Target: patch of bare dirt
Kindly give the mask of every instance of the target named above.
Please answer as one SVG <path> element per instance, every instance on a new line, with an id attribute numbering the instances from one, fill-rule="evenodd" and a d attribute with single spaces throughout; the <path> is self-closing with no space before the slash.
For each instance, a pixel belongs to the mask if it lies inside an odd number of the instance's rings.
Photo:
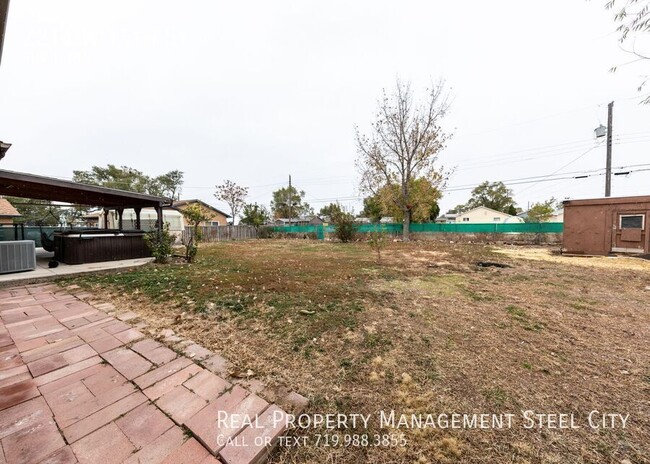
<path id="1" fill-rule="evenodd" d="M 561 264 L 596 268 L 615 269 L 625 269 L 629 270 L 650 272 L 650 262 L 641 260 L 635 257 L 621 256 L 565 256 L 556 254 L 551 250 L 547 248 L 521 247 L 496 247 L 493 251 L 513 258 L 537 261 L 543 261 Z"/>

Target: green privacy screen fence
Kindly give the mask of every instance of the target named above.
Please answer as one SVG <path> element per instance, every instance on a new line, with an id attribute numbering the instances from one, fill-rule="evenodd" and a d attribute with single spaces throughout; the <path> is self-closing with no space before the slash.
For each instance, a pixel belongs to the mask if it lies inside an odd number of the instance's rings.
<path id="1" fill-rule="evenodd" d="M 555 234 L 563 232 L 563 223 L 474 223 L 470 224 L 458 223 L 445 224 L 427 223 L 415 223 L 410 226 L 411 233 L 506 233 L 510 234 L 525 233 L 536 233 Z M 295 226 L 273 226 L 274 232 L 293 234 L 303 234 L 314 233 L 321 239 L 325 233 L 334 233 L 334 225 L 297 225 Z M 359 224 L 357 231 L 361 234 L 380 230 L 390 234 L 402 234 L 402 224 L 398 223 L 389 224 Z"/>

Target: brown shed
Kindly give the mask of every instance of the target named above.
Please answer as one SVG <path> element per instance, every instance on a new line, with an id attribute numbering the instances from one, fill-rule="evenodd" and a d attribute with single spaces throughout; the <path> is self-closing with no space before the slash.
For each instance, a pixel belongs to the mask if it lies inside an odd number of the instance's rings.
<path id="1" fill-rule="evenodd" d="M 636 196 L 632 197 L 615 197 L 579 200 L 568 200 L 563 202 L 564 206 L 563 252 L 579 254 L 606 255 L 612 253 L 624 253 L 645 254 L 650 253 L 650 235 L 647 230 L 647 225 L 650 218 L 650 196 Z"/>

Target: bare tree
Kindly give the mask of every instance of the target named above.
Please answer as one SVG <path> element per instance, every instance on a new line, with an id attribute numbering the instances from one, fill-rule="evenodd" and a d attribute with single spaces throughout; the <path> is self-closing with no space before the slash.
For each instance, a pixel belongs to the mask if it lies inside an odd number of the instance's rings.
<path id="1" fill-rule="evenodd" d="M 234 225 L 236 221 L 236 217 L 243 208 L 244 207 L 246 198 L 248 194 L 248 188 L 240 186 L 229 180 L 225 180 L 223 184 L 216 186 L 216 192 L 214 195 L 217 199 L 226 203 L 231 208 L 232 224 Z"/>
<path id="2" fill-rule="evenodd" d="M 450 135 L 443 132 L 439 124 L 449 107 L 449 102 L 444 87 L 444 83 L 440 82 L 427 91 L 426 100 L 421 104 L 415 103 L 410 84 L 404 84 L 397 79 L 394 93 L 389 96 L 384 89 L 382 98 L 378 103 L 378 109 L 370 135 L 363 135 L 356 128 L 357 153 L 357 168 L 361 175 L 360 189 L 365 193 L 376 194 L 385 186 L 397 185 L 392 200 L 403 213 L 403 239 L 408 242 L 413 204 L 412 192 L 414 180 L 425 177 L 435 188 L 442 189 L 449 174 L 437 163 L 439 154 L 443 150 Z"/>

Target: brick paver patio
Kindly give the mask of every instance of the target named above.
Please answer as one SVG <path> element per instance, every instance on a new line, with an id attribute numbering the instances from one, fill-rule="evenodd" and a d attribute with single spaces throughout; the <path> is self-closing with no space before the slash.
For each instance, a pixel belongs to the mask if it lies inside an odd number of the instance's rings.
<path id="1" fill-rule="evenodd" d="M 106 311 L 112 309 L 110 304 L 94 306 L 82 300 L 90 294 L 63 292 L 59 286 L 42 284 L 0 290 L 0 464 L 62 463 L 226 463 L 256 463 L 263 460 L 284 430 L 273 418 L 283 417 L 284 411 L 227 378 L 226 360 L 196 344 L 186 346 L 181 355 L 163 344 L 146 336 L 126 322 L 137 317 L 133 312 L 112 317 Z M 259 418 L 255 424 L 217 424 L 219 412 L 229 416 Z"/>

